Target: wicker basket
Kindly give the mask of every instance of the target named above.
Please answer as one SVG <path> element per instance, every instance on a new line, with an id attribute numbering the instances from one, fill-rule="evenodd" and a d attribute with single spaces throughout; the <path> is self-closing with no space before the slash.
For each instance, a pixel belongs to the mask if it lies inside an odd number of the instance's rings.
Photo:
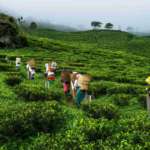
<path id="1" fill-rule="evenodd" d="M 31 60 L 27 62 L 31 67 L 31 68 L 35 68 L 36 67 L 36 63 L 34 59 L 31 59 Z"/>
<path id="2" fill-rule="evenodd" d="M 91 77 L 87 75 L 81 75 L 78 80 L 78 84 L 79 84 L 81 90 L 88 90 L 89 86 L 89 83 L 91 79 Z"/>
<path id="3" fill-rule="evenodd" d="M 16 63 L 19 63 L 17 64 L 21 63 L 21 58 L 16 57 L 18 58 L 16 58 Z"/>

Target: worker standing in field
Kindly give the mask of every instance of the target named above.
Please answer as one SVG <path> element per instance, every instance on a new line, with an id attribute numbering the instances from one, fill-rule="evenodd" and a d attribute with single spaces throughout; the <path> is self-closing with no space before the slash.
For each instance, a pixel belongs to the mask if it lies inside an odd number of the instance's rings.
<path id="1" fill-rule="evenodd" d="M 148 84 L 147 90 L 146 88 L 147 92 L 147 100 L 146 98 L 147 104 L 147 109 L 149 113 L 150 116 L 150 76 L 146 79 L 146 83 Z"/>
<path id="2" fill-rule="evenodd" d="M 21 63 L 21 58 L 20 57 L 16 57 L 16 62 L 15 60 L 16 66 L 17 71 L 20 67 Z"/>
<path id="3" fill-rule="evenodd" d="M 51 64 L 51 68 L 52 68 L 55 73 L 57 68 L 57 63 L 54 61 L 52 61 Z"/>
<path id="4" fill-rule="evenodd" d="M 74 71 L 71 75 L 71 91 L 73 99 L 75 99 L 76 94 L 77 90 L 79 87 L 78 83 L 78 79 L 80 75 L 79 73 L 75 72 Z"/>
<path id="5" fill-rule="evenodd" d="M 71 71 L 65 70 L 64 69 L 61 73 L 61 82 L 63 83 L 63 87 L 64 93 L 66 96 L 70 96 L 70 87 L 71 75 Z"/>
<path id="6" fill-rule="evenodd" d="M 34 59 L 30 59 L 32 60 L 28 61 L 26 66 L 28 79 L 30 80 L 34 80 L 35 76 L 35 74 L 36 64 Z"/>
<path id="7" fill-rule="evenodd" d="M 55 69 L 50 65 L 52 64 L 49 63 L 45 64 L 46 70 L 45 76 L 46 78 L 45 84 L 45 88 L 49 88 L 50 84 L 52 84 L 55 80 L 55 71 L 54 73 Z"/>
<path id="8" fill-rule="evenodd" d="M 78 86 L 80 87 L 77 88 L 76 97 L 76 102 L 78 107 L 80 107 L 80 105 L 84 98 L 86 97 L 89 86 L 89 83 L 91 79 L 90 76 L 86 75 L 79 75 L 78 78 Z"/>

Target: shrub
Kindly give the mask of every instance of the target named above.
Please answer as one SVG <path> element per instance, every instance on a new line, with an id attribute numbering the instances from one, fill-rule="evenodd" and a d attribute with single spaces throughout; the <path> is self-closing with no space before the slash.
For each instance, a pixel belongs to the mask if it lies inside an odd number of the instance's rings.
<path id="1" fill-rule="evenodd" d="M 47 103 L 41 103 L 35 104 L 37 103 L 27 104 L 18 105 L 14 106 L 15 105 L 10 106 L 6 109 L 0 109 L 0 133 L 3 138 L 10 137 L 19 137 L 23 138 L 28 136 L 37 134 L 39 132 L 43 132 L 47 133 L 50 132 L 54 132 L 64 125 L 65 121 L 65 115 L 63 112 L 61 107 L 58 103 L 54 102 L 51 102 Z"/>
<path id="2" fill-rule="evenodd" d="M 117 94 L 121 93 L 128 94 L 136 95 L 140 93 L 144 93 L 143 88 L 142 86 L 128 84 L 124 84 L 120 83 L 120 84 L 115 82 L 105 81 L 101 81 L 99 82 L 95 82 L 91 83 L 91 86 L 89 90 L 97 97 L 100 95 L 104 95 L 109 94 L 107 95 Z"/>
<path id="3" fill-rule="evenodd" d="M 7 77 L 5 81 L 6 83 L 7 84 L 11 86 L 14 86 L 20 84 L 22 81 L 21 77 L 19 75 L 15 74 L 16 75 L 11 75 Z"/>
<path id="4" fill-rule="evenodd" d="M 118 94 L 113 96 L 113 100 L 114 104 L 121 106 L 125 106 L 129 105 L 129 102 L 130 96 L 125 94 Z"/>
<path id="5" fill-rule="evenodd" d="M 142 94 L 144 95 L 139 95 L 138 97 L 138 101 L 145 109 L 147 107 L 146 96 L 147 95 Z"/>
<path id="6" fill-rule="evenodd" d="M 110 82 L 105 83 L 107 82 L 93 82 L 93 84 L 92 82 L 89 90 L 93 93 L 95 97 L 98 97 L 100 95 L 106 95 L 107 93 L 107 89 L 112 86 L 114 85 Z"/>
<path id="7" fill-rule="evenodd" d="M 46 149 L 53 150 L 67 150 L 71 148 L 73 150 L 81 150 L 86 149 L 84 150 L 92 149 L 92 144 L 88 143 L 88 140 L 87 142 L 83 133 L 80 132 L 82 131 L 77 130 L 75 131 L 74 129 L 70 129 L 63 133 L 59 133 L 51 136 L 52 135 L 45 134 L 41 134 L 36 137 L 31 144 L 29 149 L 44 150 L 48 150 Z"/>
<path id="8" fill-rule="evenodd" d="M 0 63 L 0 71 L 12 71 L 13 69 L 13 67 L 9 64 L 4 63 Z"/>
<path id="9" fill-rule="evenodd" d="M 82 129 L 87 137 L 88 141 L 90 142 L 100 140 L 100 139 L 104 141 L 105 140 L 109 137 L 113 135 L 114 131 L 114 125 L 112 121 L 111 123 L 106 120 L 102 120 L 104 119 L 100 120 L 87 122 L 83 129 Z"/>
<path id="10" fill-rule="evenodd" d="M 63 93 L 60 89 L 52 88 L 48 89 L 48 90 L 43 87 L 38 85 L 38 86 L 35 84 L 27 84 L 24 83 L 20 84 L 20 85 L 16 87 L 16 93 L 19 95 L 17 96 L 27 101 L 39 101 L 54 100 L 61 101 L 64 97 Z"/>
<path id="11" fill-rule="evenodd" d="M 93 103 L 88 104 L 90 103 L 84 103 L 82 104 L 82 108 L 86 113 L 87 111 L 87 114 L 88 116 L 96 119 L 100 118 L 104 118 L 102 117 L 109 119 L 119 118 L 118 117 L 118 110 L 116 106 L 112 104 L 100 104 L 96 102 L 91 102 Z"/>

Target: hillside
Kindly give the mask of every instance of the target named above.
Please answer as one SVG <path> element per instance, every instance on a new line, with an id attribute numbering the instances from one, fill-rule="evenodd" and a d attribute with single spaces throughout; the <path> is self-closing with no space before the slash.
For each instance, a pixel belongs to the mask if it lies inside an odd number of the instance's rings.
<path id="1" fill-rule="evenodd" d="M 0 46 L 1 48 L 14 47 L 14 48 L 17 47 L 22 47 L 27 45 L 26 38 L 22 35 L 21 34 L 19 30 L 19 28 L 15 19 L 11 16 L 6 15 L 2 13 L 0 13 Z"/>
<path id="2" fill-rule="evenodd" d="M 53 30 L 45 29 L 38 29 L 36 30 L 32 30 L 28 31 L 29 34 L 33 36 L 42 37 L 51 39 L 58 40 L 72 44 L 78 45 L 78 47 L 82 46 L 84 44 L 82 43 L 89 44 L 90 48 L 92 46 L 98 48 L 102 48 L 110 50 L 123 50 L 134 54 L 147 56 L 148 53 L 149 55 L 150 47 L 150 38 L 146 37 L 138 37 L 129 33 L 124 32 L 120 31 L 112 31 L 106 30 L 92 31 L 72 32 L 62 32 Z"/>
<path id="3" fill-rule="evenodd" d="M 17 49 L 0 49 L 0 64 L 1 74 L 0 83 L 1 83 L 0 90 L 0 149 L 9 149 L 14 150 L 18 149 L 49 150 L 66 150 L 70 149 L 77 150 L 97 150 L 95 149 L 110 150 L 112 149 L 117 150 L 136 150 L 149 149 L 150 145 L 150 122 L 146 108 L 145 78 L 150 74 L 150 59 L 148 55 L 150 47 L 148 38 L 136 37 L 124 32 L 112 31 L 91 31 L 70 33 L 60 32 L 52 30 L 39 29 L 35 31 L 28 31 L 27 35 L 29 47 Z M 90 104 L 86 100 L 82 103 L 81 108 L 77 108 L 75 103 L 71 104 L 64 95 L 60 78 L 60 71 L 65 68 L 88 74 L 92 76 L 89 92 L 94 98 Z M 54 60 L 58 63 L 59 67 L 56 74 L 58 78 L 48 91 L 44 87 L 44 64 L 48 61 Z M 35 58 L 37 63 L 37 72 L 35 81 L 28 81 L 26 77 L 25 64 L 31 58 Z M 16 71 L 14 62 L 17 55 L 22 58 L 23 63 L 20 71 Z M 6 62 L 5 58 L 7 56 L 10 62 Z"/>

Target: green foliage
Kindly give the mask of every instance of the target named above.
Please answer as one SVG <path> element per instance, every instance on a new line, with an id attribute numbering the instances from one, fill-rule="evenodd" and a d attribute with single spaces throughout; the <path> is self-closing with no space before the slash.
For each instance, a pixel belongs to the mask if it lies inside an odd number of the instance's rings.
<path id="1" fill-rule="evenodd" d="M 0 54 L 0 63 L 1 67 L 0 80 L 0 149 L 20 149 L 24 150 L 29 149 L 49 149 L 64 150 L 68 149 L 81 150 L 109 149 L 120 150 L 129 149 L 133 150 L 138 149 L 149 149 L 150 142 L 150 123 L 147 111 L 140 106 L 140 102 L 145 105 L 145 79 L 149 74 L 150 67 L 149 50 L 149 38 L 137 37 L 124 32 L 107 30 L 78 32 L 71 33 L 69 32 L 65 33 L 39 28 L 35 30 L 29 30 L 28 41 L 30 47 L 22 49 L 1 49 Z M 92 78 L 89 91 L 96 99 L 89 103 L 83 102 L 81 109 L 77 109 L 74 105 L 74 100 L 72 103 L 64 102 L 62 106 L 55 102 L 44 102 L 55 100 L 60 103 L 64 100 L 63 87 L 60 81 L 60 74 L 63 68 L 67 68 L 72 70 L 89 74 Z M 50 61 L 56 61 L 59 67 L 56 74 L 56 80 L 52 86 L 51 84 L 49 89 L 44 89 L 44 83 L 45 77 L 41 74 L 45 72 L 44 64 Z M 27 81 L 25 66 L 27 61 L 32 58 L 35 58 L 37 65 L 35 81 Z M 21 67 L 17 72 L 15 68 L 15 62 L 16 56 L 21 57 L 22 61 Z M 13 87 L 6 85 L 6 78 L 10 82 L 18 83 L 18 76 L 23 80 L 19 85 Z M 4 60 L 7 55 L 9 60 L 9 64 Z"/>
<path id="2" fill-rule="evenodd" d="M 10 75 L 6 78 L 5 82 L 7 82 L 5 83 L 11 86 L 14 86 L 20 84 L 22 81 L 21 77 L 17 74 L 13 74 L 15 75 Z"/>
<path id="3" fill-rule="evenodd" d="M 116 94 L 118 95 L 114 95 L 113 100 L 114 104 L 118 105 L 119 106 L 128 106 L 131 98 L 130 95 L 122 94 Z"/>
<path id="4" fill-rule="evenodd" d="M 0 108 L 0 128 L 1 140 L 8 140 L 6 139 L 10 137 L 13 138 L 23 138 L 28 136 L 37 134 L 38 132 L 42 132 L 46 133 L 53 132 L 57 130 L 62 127 L 63 127 L 65 119 L 65 116 L 60 105 L 58 103 L 54 102 L 49 102 L 51 103 L 37 103 L 17 105 L 8 106 L 8 108 L 6 109 Z"/>
<path id="5" fill-rule="evenodd" d="M 4 63 L 0 63 L 0 71 L 12 71 L 13 69 L 11 65 L 9 64 Z"/>
<path id="6" fill-rule="evenodd" d="M 64 97 L 63 92 L 60 90 L 58 90 L 55 88 L 46 89 L 45 87 L 36 85 L 37 84 L 30 84 L 28 81 L 27 83 L 23 83 L 16 87 L 16 92 L 19 98 L 23 99 L 27 101 L 42 101 L 51 100 L 62 101 L 62 100 Z"/>
<path id="7" fill-rule="evenodd" d="M 66 50 L 64 51 L 68 50 L 66 51 L 70 50 L 72 50 L 76 49 L 72 46 L 70 46 L 66 44 L 59 42 L 57 42 L 53 40 L 46 38 L 40 38 L 32 37 L 28 37 L 28 41 L 29 45 L 35 47 L 35 46 L 37 47 L 49 49 L 53 51 L 57 51 Z"/>
<path id="8" fill-rule="evenodd" d="M 91 85 L 90 90 L 93 94 L 94 93 L 95 96 L 104 95 L 108 94 L 109 95 L 122 93 L 127 94 L 131 94 L 136 95 L 140 93 L 144 93 L 144 88 L 142 86 L 130 84 L 126 84 L 120 83 L 120 84 L 115 82 L 101 81 L 99 82 L 93 82 Z"/>
<path id="9" fill-rule="evenodd" d="M 103 117 L 109 119 L 114 119 L 119 117 L 119 115 L 118 110 L 116 106 L 112 104 L 103 104 L 96 102 L 92 102 L 90 103 L 86 103 L 82 104 L 82 108 L 86 113 L 87 111 L 87 114 L 88 116 L 96 119 L 103 118 Z"/>
<path id="10" fill-rule="evenodd" d="M 138 96 L 138 101 L 141 105 L 142 106 L 145 108 L 147 107 L 146 97 L 147 99 L 146 95 L 143 94 Z"/>

